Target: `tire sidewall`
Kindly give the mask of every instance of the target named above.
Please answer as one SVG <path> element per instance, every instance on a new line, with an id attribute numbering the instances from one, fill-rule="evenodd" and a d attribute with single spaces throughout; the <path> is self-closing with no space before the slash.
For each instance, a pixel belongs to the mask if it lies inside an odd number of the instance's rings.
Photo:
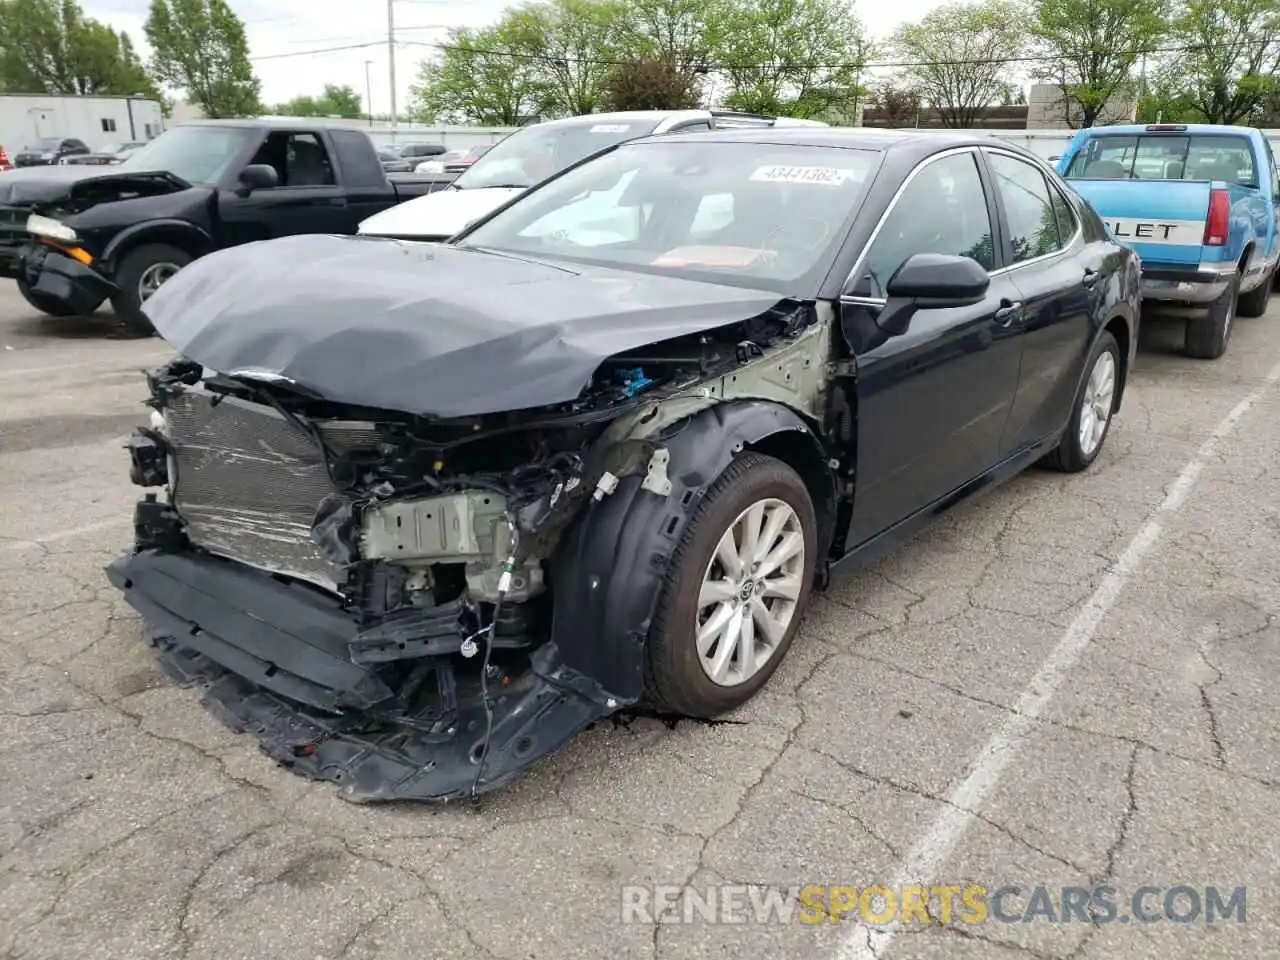
<path id="1" fill-rule="evenodd" d="M 738 480 L 720 489 L 691 523 L 682 540 L 681 566 L 662 606 L 665 616 L 654 627 L 664 632 L 666 641 L 656 652 L 651 642 L 651 651 L 666 657 L 681 690 L 682 699 L 700 704 L 697 715 L 714 716 L 727 711 L 750 699 L 766 684 L 788 652 L 802 620 L 813 587 L 812 571 L 818 542 L 815 510 L 803 481 L 792 468 L 776 459 L 752 456 L 752 464 L 758 464 Z M 704 672 L 696 646 L 696 626 L 702 581 L 720 539 L 740 514 L 754 502 L 772 498 L 786 502 L 798 516 L 805 540 L 806 570 L 794 615 L 781 642 L 768 663 L 746 682 L 729 688 L 715 684 Z"/>

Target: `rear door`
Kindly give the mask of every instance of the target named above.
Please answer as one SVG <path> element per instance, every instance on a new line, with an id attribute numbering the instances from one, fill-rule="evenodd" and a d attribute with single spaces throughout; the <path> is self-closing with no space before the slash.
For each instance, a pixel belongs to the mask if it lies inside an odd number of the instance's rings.
<path id="1" fill-rule="evenodd" d="M 1061 429 L 1065 412 L 1069 411 L 1090 339 L 1092 304 L 1104 290 L 1105 251 L 1084 242 L 1079 218 L 1066 196 L 1040 166 L 1012 152 L 992 148 L 984 151 L 1000 213 L 1007 273 L 1020 293 L 1024 334 L 1021 371 L 1015 398 L 1000 446 L 1006 455 L 1021 450 Z"/>
<path id="2" fill-rule="evenodd" d="M 1001 457 L 1001 437 L 1017 387 L 1022 346 L 1017 290 L 1002 265 L 995 226 L 997 210 L 974 147 L 937 155 L 916 168 L 881 222 L 853 274 L 848 295 L 841 300 L 841 323 L 847 347 L 856 355 L 857 435 L 857 487 L 847 542 L 852 547 L 939 500 L 993 467 Z M 906 259 L 920 251 L 961 255 L 977 260 L 993 274 L 986 299 L 975 306 L 919 310 L 904 335 L 887 338 L 877 333 L 875 318 L 885 305 L 884 286 Z"/>

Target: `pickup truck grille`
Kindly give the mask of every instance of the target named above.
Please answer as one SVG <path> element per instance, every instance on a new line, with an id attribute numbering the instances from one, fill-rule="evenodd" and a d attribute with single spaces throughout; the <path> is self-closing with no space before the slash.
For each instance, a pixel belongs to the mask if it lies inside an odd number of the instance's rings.
<path id="1" fill-rule="evenodd" d="M 189 541 L 213 553 L 271 571 L 304 579 L 334 590 L 343 579 L 343 571 L 323 557 L 309 535 L 313 519 L 321 500 L 335 492 L 316 443 L 270 407 L 229 397 L 213 404 L 211 394 L 194 389 L 175 397 L 164 415 L 174 454 L 171 470 L 174 505 L 185 522 Z M 354 421 L 329 421 L 318 425 L 331 451 L 375 447 L 378 438 L 373 424 Z"/>

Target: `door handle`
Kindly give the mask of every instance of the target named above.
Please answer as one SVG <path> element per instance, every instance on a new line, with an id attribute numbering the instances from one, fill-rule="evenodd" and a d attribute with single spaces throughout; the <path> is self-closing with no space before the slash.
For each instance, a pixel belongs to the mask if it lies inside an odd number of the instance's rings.
<path id="1" fill-rule="evenodd" d="M 346 198 L 330 198 L 327 202 L 329 206 L 341 207 L 345 207 L 349 204 Z"/>
<path id="2" fill-rule="evenodd" d="M 1085 268 L 1084 274 L 1081 282 L 1085 288 L 1091 288 L 1095 286 L 1101 276 L 1099 272 L 1090 268 Z"/>
<path id="3" fill-rule="evenodd" d="M 1007 299 L 1002 299 L 1000 308 L 995 312 L 994 317 L 997 324 L 1006 327 L 1021 316 L 1023 304 L 1021 301 L 1010 301 Z"/>

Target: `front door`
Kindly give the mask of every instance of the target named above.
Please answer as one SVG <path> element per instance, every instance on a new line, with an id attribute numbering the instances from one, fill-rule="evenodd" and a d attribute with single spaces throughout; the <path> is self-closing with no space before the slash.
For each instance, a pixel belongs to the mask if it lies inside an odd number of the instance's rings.
<path id="1" fill-rule="evenodd" d="M 361 213 L 350 206 L 345 189 L 337 184 L 336 167 L 324 144 L 314 133 L 274 131 L 266 137 L 250 163 L 269 165 L 276 169 L 279 180 L 277 187 L 256 189 L 246 197 L 231 190 L 220 191 L 218 206 L 225 245 L 303 234 L 353 234 L 358 224 Z"/>
<path id="2" fill-rule="evenodd" d="M 857 476 L 853 510 L 846 544 L 851 548 L 946 496 L 995 465 L 1002 457 L 1001 439 L 1018 382 L 1022 345 L 1021 307 L 1017 289 L 1004 273 L 994 274 L 986 299 L 976 306 L 918 310 L 905 334 L 891 338 L 878 333 L 873 321 L 884 305 L 886 284 L 903 262 L 915 253 L 928 252 L 969 256 L 991 272 L 1002 266 L 992 224 L 996 222 L 994 201 L 973 149 L 933 157 L 916 170 L 881 225 L 855 273 L 851 295 L 842 300 L 842 326 L 855 362 Z"/>

